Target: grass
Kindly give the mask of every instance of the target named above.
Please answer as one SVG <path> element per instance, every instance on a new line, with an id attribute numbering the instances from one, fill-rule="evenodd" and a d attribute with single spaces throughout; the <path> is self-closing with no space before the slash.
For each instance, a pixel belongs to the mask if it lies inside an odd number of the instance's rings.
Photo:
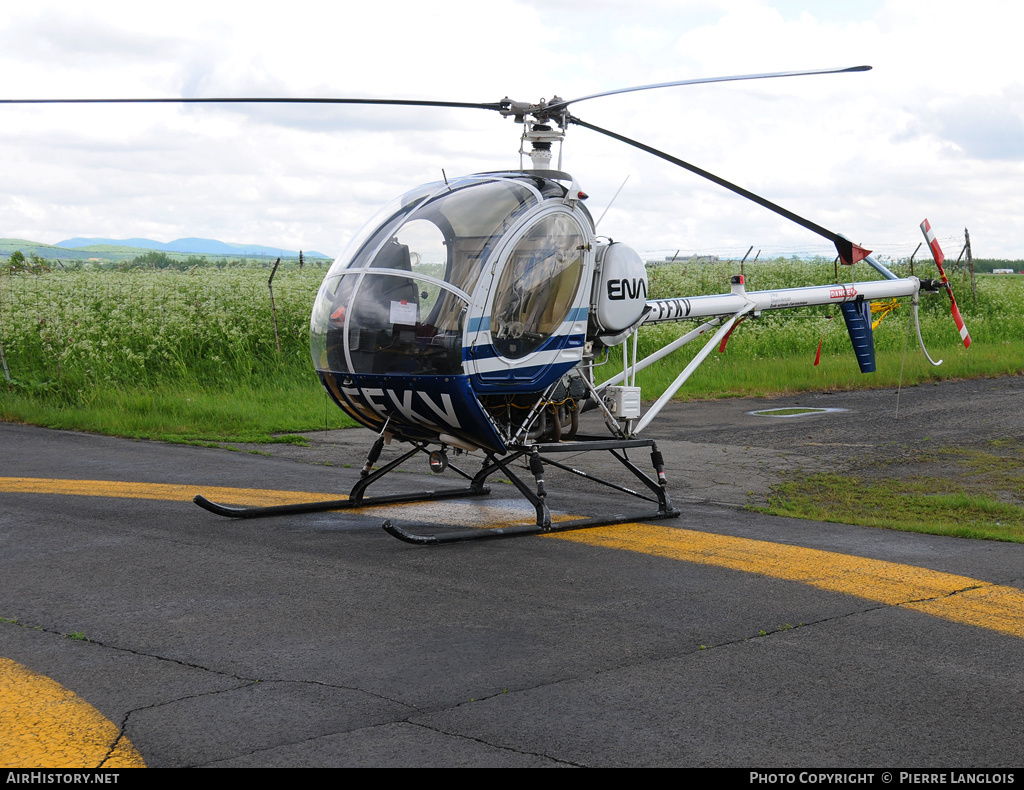
<path id="1" fill-rule="evenodd" d="M 1024 543 L 1024 445 L 1014 439 L 991 442 L 987 449 L 967 448 L 940 448 L 914 459 L 915 473 L 892 478 L 829 474 L 800 475 L 776 487 L 766 507 L 755 509 L 768 514 L 950 536 Z"/>
<path id="2" fill-rule="evenodd" d="M 1012 339 L 984 345 L 975 342 L 969 350 L 960 345 L 930 346 L 929 352 L 935 360 L 943 359 L 943 364 L 934 368 L 913 343 L 907 349 L 881 350 L 876 351 L 876 373 L 861 374 L 851 351 L 841 351 L 822 357 L 819 366 L 813 366 L 815 347 L 810 347 L 807 353 L 793 353 L 771 357 L 752 357 L 730 347 L 721 355 L 715 349 L 674 397 L 683 401 L 746 397 L 780 396 L 809 391 L 843 391 L 917 386 L 942 381 L 1015 375 L 1024 370 L 1024 339 Z M 645 400 L 654 398 L 667 388 L 696 351 L 695 342 L 638 374 L 637 382 L 642 388 Z M 605 368 L 604 379 L 621 370 L 621 361 L 612 361 Z"/>
<path id="3" fill-rule="evenodd" d="M 308 340 L 309 310 L 324 270 L 282 267 L 274 283 L 281 351 L 277 347 L 264 268 L 106 271 L 77 270 L 0 276 L 0 336 L 12 381 L 5 387 L 0 379 L 0 419 L 57 428 L 192 443 L 303 441 L 295 433 L 355 424 L 330 402 L 311 369 Z"/>
<path id="4" fill-rule="evenodd" d="M 0 397 L 0 420 L 25 423 L 56 429 L 77 430 L 133 438 L 219 446 L 223 442 L 307 444 L 307 440 L 295 433 L 305 431 L 351 427 L 356 424 L 330 401 L 311 370 L 301 370 L 262 381 L 227 382 L 219 388 L 184 382 L 170 383 L 152 388 L 120 386 L 97 391 L 87 403 L 67 405 L 20 392 L 9 392 Z"/>
<path id="5" fill-rule="evenodd" d="M 1024 369 L 1024 277 L 979 277 L 977 301 L 970 297 L 970 285 L 960 280 L 953 284 L 960 295 L 959 304 L 974 342 L 970 349 L 964 349 L 949 314 L 949 304 L 944 294 L 921 296 L 921 329 L 931 357 L 946 360 L 939 368 L 930 365 L 919 350 L 906 303 L 882 321 L 874 333 L 877 372 L 861 375 L 854 359 L 844 323 L 833 306 L 764 313 L 760 318 L 743 322 L 732 335 L 724 353 L 714 350 L 676 396 L 685 399 L 774 395 L 811 390 L 841 390 L 897 386 L 900 381 L 907 386 L 930 381 L 1013 374 Z M 682 293 L 708 293 L 728 290 L 729 263 L 718 266 L 689 265 L 651 269 L 651 294 L 654 299 Z M 822 281 L 824 275 L 831 275 L 833 267 L 801 262 L 776 262 L 769 266 L 763 264 L 748 278 L 748 290 L 766 290 Z M 700 338 L 637 376 L 646 398 L 654 397 L 666 388 L 706 341 Z M 640 336 L 640 358 L 660 348 L 692 328 L 692 322 L 644 328 Z M 606 378 L 622 370 L 621 355 L 613 353 L 600 375 Z M 819 343 L 822 350 L 820 365 L 812 365 Z"/>

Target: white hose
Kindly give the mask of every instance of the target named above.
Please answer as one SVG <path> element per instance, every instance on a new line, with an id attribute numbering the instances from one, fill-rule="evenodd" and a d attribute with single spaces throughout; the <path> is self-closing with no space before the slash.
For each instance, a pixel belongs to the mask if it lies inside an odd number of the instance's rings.
<path id="1" fill-rule="evenodd" d="M 918 309 L 918 298 L 915 296 L 912 302 L 914 317 L 919 344 L 927 360 L 934 366 L 939 366 L 944 362 L 941 359 L 937 362 L 931 358 L 924 344 L 920 328 Z"/>

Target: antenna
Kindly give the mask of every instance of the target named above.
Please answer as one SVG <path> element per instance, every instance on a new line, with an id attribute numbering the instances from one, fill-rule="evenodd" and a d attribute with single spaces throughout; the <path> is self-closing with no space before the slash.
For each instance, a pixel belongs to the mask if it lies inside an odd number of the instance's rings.
<path id="1" fill-rule="evenodd" d="M 628 174 L 616 192 L 603 212 L 595 223 L 595 229 L 611 207 L 624 187 L 630 176 Z"/>

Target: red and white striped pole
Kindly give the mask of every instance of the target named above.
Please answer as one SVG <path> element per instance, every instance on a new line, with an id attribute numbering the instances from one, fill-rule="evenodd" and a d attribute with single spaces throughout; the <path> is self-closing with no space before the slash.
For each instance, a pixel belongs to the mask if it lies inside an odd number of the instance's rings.
<path id="1" fill-rule="evenodd" d="M 942 266 L 944 256 L 928 220 L 926 219 L 919 225 L 929 246 L 941 277 L 941 281 L 951 301 L 951 312 L 965 348 L 970 347 L 972 342 L 956 303 L 952 290 Z"/>

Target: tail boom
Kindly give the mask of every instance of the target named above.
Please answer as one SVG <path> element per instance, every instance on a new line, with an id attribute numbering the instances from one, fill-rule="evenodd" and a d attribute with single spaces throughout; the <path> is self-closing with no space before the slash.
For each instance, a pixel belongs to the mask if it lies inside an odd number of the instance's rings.
<path id="1" fill-rule="evenodd" d="M 776 290 L 736 292 L 725 294 L 650 300 L 646 303 L 649 309 L 643 325 L 648 325 L 734 314 L 747 308 L 756 314 L 763 311 L 881 299 L 915 296 L 920 288 L 920 281 L 915 277 L 892 280 L 869 281 L 835 285 L 811 286 Z"/>

